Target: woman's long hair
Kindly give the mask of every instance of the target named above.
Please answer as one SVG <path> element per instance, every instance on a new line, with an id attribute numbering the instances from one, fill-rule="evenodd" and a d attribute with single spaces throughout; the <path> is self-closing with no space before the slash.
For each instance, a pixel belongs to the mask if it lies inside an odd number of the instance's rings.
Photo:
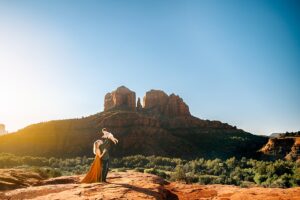
<path id="1" fill-rule="evenodd" d="M 97 143 L 102 143 L 102 140 L 98 140 L 94 142 L 93 147 L 93 152 L 96 156 L 97 145 L 96 147 Z"/>

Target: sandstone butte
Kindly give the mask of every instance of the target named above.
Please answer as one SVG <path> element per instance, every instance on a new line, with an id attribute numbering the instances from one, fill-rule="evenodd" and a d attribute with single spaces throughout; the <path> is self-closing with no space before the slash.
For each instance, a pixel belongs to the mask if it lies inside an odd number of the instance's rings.
<path id="1" fill-rule="evenodd" d="M 188 184 L 177 182 L 168 182 L 161 178 L 155 175 L 130 171 L 124 172 L 109 172 L 108 183 L 79 184 L 79 181 L 84 175 L 66 176 L 44 180 L 36 173 L 18 169 L 1 169 L 0 172 L 0 198 L 2 200 L 19 200 L 23 199 L 44 200 L 103 200 L 113 199 L 134 200 L 140 199 L 151 200 L 209 200 L 274 200 L 300 200 L 300 187 L 286 189 L 276 188 L 264 188 L 260 187 L 242 188 L 236 186 L 226 185 L 210 185 Z"/>
<path id="2" fill-rule="evenodd" d="M 188 106 L 180 96 L 173 94 L 168 94 L 161 90 L 150 90 L 141 98 L 137 98 L 136 93 L 122 85 L 113 91 L 106 94 L 104 98 L 104 111 L 85 117 L 79 118 L 59 120 L 53 120 L 30 125 L 14 133 L 8 134 L 4 136 L 0 136 L 0 152 L 5 152 L 20 155 L 24 155 L 50 157 L 63 157 L 92 156 L 90 145 L 99 138 L 99 131 L 104 127 L 111 131 L 119 139 L 119 143 L 111 151 L 111 155 L 115 157 L 120 157 L 141 154 L 147 156 L 155 155 L 160 156 L 188 158 L 188 159 L 197 157 L 214 158 L 216 157 L 225 159 L 233 156 L 257 158 L 261 153 L 256 152 L 269 141 L 267 137 L 252 134 L 236 127 L 220 121 L 201 119 L 192 115 Z"/>
<path id="3" fill-rule="evenodd" d="M 151 90 L 147 92 L 143 99 L 143 106 L 141 103 L 139 97 L 136 104 L 136 96 L 135 92 L 131 90 L 124 86 L 120 86 L 115 90 L 106 94 L 104 100 L 104 112 L 113 109 L 125 109 L 134 111 L 143 109 L 147 110 L 151 109 L 153 111 L 163 115 L 172 117 L 179 116 L 191 116 L 189 108 L 185 102 L 179 96 L 174 94 L 168 95 L 163 91 L 159 90 Z"/>

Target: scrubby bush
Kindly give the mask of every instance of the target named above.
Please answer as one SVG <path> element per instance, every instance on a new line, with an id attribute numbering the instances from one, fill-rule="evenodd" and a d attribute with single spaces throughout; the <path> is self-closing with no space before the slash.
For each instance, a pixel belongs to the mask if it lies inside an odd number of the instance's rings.
<path id="1" fill-rule="evenodd" d="M 186 181 L 186 173 L 183 166 L 182 165 L 178 165 L 177 167 L 176 165 L 175 171 L 171 174 L 170 179 L 173 181 Z"/>
<path id="2" fill-rule="evenodd" d="M 145 169 L 143 168 L 135 168 L 134 170 L 137 172 L 144 172 Z"/>
<path id="3" fill-rule="evenodd" d="M 131 169 L 136 171 L 154 174 L 173 181 L 183 181 L 187 183 L 216 184 L 228 184 L 239 185 L 246 188 L 248 185 L 255 184 L 267 187 L 280 187 L 284 188 L 291 187 L 300 186 L 300 163 L 280 160 L 274 161 L 260 161 L 251 159 L 241 158 L 240 160 L 233 157 L 226 160 L 217 159 L 209 160 L 201 158 L 190 160 L 184 160 L 177 158 L 173 158 L 137 155 L 120 158 L 115 158 L 111 160 L 111 168 L 115 171 L 124 171 Z M 47 178 L 63 175 L 82 174 L 88 171 L 94 158 L 81 157 L 61 159 L 53 157 L 49 158 L 25 156 L 17 156 L 12 154 L 0 153 L 0 168 L 23 167 L 34 167 L 40 175 Z"/>
<path id="4" fill-rule="evenodd" d="M 149 168 L 151 169 L 146 169 L 145 168 L 144 173 L 148 173 L 153 174 L 159 176 L 163 178 L 168 178 L 168 176 L 165 172 L 154 168 Z"/>
<path id="5" fill-rule="evenodd" d="M 33 171 L 38 173 L 41 177 L 45 178 L 49 178 L 58 177 L 62 175 L 62 174 L 58 169 L 46 168 L 33 168 Z"/>

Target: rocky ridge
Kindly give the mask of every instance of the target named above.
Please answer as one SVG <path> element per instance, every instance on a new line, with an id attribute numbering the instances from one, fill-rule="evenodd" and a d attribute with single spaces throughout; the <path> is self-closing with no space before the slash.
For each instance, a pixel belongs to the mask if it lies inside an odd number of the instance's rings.
<path id="1" fill-rule="evenodd" d="M 189 108 L 182 98 L 174 94 L 168 95 L 164 92 L 160 90 L 152 90 L 148 91 L 143 99 L 143 105 L 140 98 L 136 103 L 136 93 L 125 87 L 123 85 L 115 90 L 106 94 L 104 100 L 104 111 L 90 116 L 76 119 L 58 120 L 35 124 L 29 126 L 14 133 L 3 136 L 0 136 L 0 151 L 21 155 L 67 157 L 82 156 L 92 156 L 91 144 L 101 136 L 101 129 L 105 127 L 114 134 L 119 139 L 119 143 L 112 150 L 111 155 L 116 157 L 141 154 L 146 156 L 150 155 L 174 157 L 189 158 L 201 157 L 208 158 L 226 158 L 234 156 L 239 157 L 257 157 L 257 151 L 266 143 L 268 138 L 251 134 L 228 124 L 219 121 L 203 120 L 191 115 Z"/>
<path id="2" fill-rule="evenodd" d="M 295 161 L 300 160 L 300 137 L 277 137 L 273 138 L 269 138 L 268 142 L 259 150 L 267 157 L 273 159 L 282 159 L 293 160 Z"/>

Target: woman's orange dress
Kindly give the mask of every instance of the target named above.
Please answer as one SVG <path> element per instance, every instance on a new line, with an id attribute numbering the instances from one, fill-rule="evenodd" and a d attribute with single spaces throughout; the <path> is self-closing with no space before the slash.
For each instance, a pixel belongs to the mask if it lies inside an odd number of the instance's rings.
<path id="1" fill-rule="evenodd" d="M 94 160 L 88 172 L 85 177 L 81 180 L 81 183 L 90 183 L 101 182 L 102 178 L 102 162 L 100 158 L 96 155 Z"/>

